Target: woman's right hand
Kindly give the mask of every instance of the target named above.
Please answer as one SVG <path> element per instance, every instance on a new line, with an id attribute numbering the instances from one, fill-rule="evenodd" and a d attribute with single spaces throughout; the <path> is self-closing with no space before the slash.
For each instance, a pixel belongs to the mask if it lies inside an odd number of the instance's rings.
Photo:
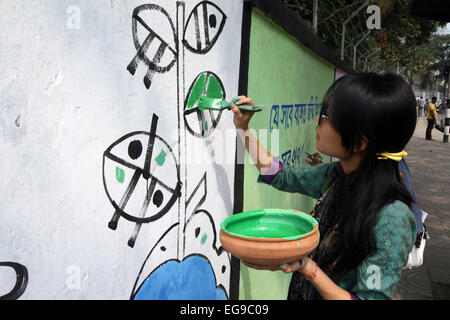
<path id="1" fill-rule="evenodd" d="M 243 111 L 238 109 L 232 102 L 231 104 L 231 110 L 233 111 L 234 115 L 233 121 L 237 129 L 247 130 L 248 128 L 248 124 L 250 120 L 254 114 L 254 112 L 248 111 Z M 254 104 L 251 98 L 244 96 L 239 96 L 240 100 L 235 103 L 237 105 L 243 104 L 247 104 L 254 105 Z"/>

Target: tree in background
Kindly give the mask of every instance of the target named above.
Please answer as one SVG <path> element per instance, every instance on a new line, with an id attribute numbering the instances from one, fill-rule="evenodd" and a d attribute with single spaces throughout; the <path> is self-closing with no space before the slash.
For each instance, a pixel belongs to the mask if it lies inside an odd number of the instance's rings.
<path id="1" fill-rule="evenodd" d="M 396 63 L 413 72 L 418 73 L 424 73 L 430 65 L 430 54 L 424 49 L 431 44 L 432 36 L 440 26 L 446 25 L 440 22 L 427 20 L 411 16 L 411 0 L 382 0 L 376 1 L 381 8 L 383 13 L 382 24 L 382 30 L 378 31 L 386 35 L 386 41 L 379 41 L 378 44 L 382 50 L 381 58 L 389 65 L 389 62 Z"/>
<path id="2" fill-rule="evenodd" d="M 370 63 L 379 67 L 375 71 L 384 70 L 394 72 L 409 70 L 407 75 L 410 80 L 413 72 L 424 73 L 431 64 L 429 54 L 422 49 L 430 44 L 431 35 L 440 27 L 446 24 L 411 16 L 412 0 L 371 0 L 368 5 L 374 4 L 380 7 L 381 15 L 381 29 L 372 31 L 370 35 L 358 47 L 358 54 L 359 58 L 356 69 L 360 71 L 364 68 L 364 57 L 379 47 L 379 54 Z M 342 23 L 365 1 L 333 0 L 318 0 L 318 15 L 317 36 L 340 57 L 342 33 Z M 367 30 L 366 22 L 369 15 L 364 8 L 352 19 L 348 23 L 346 27 L 345 56 L 344 60 L 347 64 L 352 65 L 352 49 L 355 44 Z M 281 0 L 293 11 L 304 20 L 311 22 L 313 18 L 313 0 Z"/>
<path id="3" fill-rule="evenodd" d="M 420 50 L 422 50 L 423 54 L 429 62 L 430 65 L 428 66 L 427 71 L 436 73 L 435 80 L 439 82 L 445 81 L 444 82 L 448 81 L 448 76 L 450 61 L 450 34 L 441 35 L 437 34 L 433 34 L 430 38 L 429 44 L 421 46 Z"/>

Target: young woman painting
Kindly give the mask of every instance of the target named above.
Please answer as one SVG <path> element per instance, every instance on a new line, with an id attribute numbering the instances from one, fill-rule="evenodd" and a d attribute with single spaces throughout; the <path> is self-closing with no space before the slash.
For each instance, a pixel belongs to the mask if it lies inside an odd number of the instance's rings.
<path id="1" fill-rule="evenodd" d="M 258 179 L 258 183 L 266 183 L 282 191 L 301 193 L 318 199 L 312 214 L 319 221 L 321 242 L 312 254 L 295 263 L 278 267 L 286 273 L 294 272 L 303 275 L 299 286 L 290 285 L 291 297 L 307 299 L 390 299 L 416 239 L 416 221 L 411 209 L 412 197 L 402 182 L 397 163 L 407 154 L 403 150 L 413 134 L 416 123 L 416 102 L 411 88 L 401 77 L 391 74 L 378 75 L 370 73 L 345 76 L 334 82 L 325 95 L 320 115 L 316 118 L 316 149 L 322 153 L 340 159 L 340 161 L 312 166 L 286 167 L 263 148 L 247 128 L 253 113 L 241 111 L 233 105 L 235 126 L 249 153 L 261 174 Z M 251 98 L 241 96 L 236 104 L 253 103 Z"/>

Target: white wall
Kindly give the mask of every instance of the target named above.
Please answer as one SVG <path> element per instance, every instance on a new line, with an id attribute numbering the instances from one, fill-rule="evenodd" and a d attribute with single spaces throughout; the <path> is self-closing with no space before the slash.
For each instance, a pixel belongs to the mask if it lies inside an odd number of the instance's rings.
<path id="1" fill-rule="evenodd" d="M 223 111 L 218 127 L 207 137 L 193 137 L 185 128 L 184 121 L 178 122 L 179 109 L 184 106 L 177 103 L 178 93 L 186 96 L 194 79 L 202 72 L 211 71 L 222 79 L 228 100 L 237 95 L 242 7 L 242 1 L 214 1 L 227 16 L 223 31 L 210 51 L 204 54 L 197 54 L 185 49 L 179 52 L 178 61 L 167 73 L 154 73 L 150 89 L 145 88 L 143 78 L 149 68 L 139 61 L 134 77 L 126 68 L 138 52 L 133 43 L 132 14 L 134 9 L 146 2 L 126 0 L 38 0 L 0 1 L 0 118 L 0 261 L 20 262 L 28 269 L 29 283 L 21 299 L 129 299 L 137 278 L 139 284 L 156 268 L 171 258 L 181 261 L 191 254 L 199 253 L 207 258 L 218 282 L 229 295 L 229 255 L 225 252 L 219 256 L 213 248 L 221 245 L 212 235 L 220 230 L 220 221 L 232 213 L 234 174 L 234 163 L 214 163 L 214 157 L 227 145 L 234 161 L 234 136 L 223 143 L 224 133 L 233 128 L 231 111 Z M 159 167 L 153 162 L 154 175 L 167 183 L 176 183 L 176 163 L 180 163 L 181 196 L 164 216 L 155 221 L 142 225 L 133 248 L 126 245 L 136 224 L 121 217 L 115 231 L 107 227 L 115 211 L 107 195 L 107 189 L 118 204 L 134 171 L 106 158 L 103 172 L 104 151 L 125 134 L 140 131 L 147 132 L 134 137 L 142 142 L 143 156 L 135 162 L 138 167 L 144 164 L 153 114 L 158 116 L 157 135 L 173 148 L 174 157 L 168 155 L 164 166 Z M 166 40 L 171 31 L 166 18 L 157 10 L 142 12 L 143 19 Z M 14 273 L 0 266 L 0 297 L 13 287 Z M 166 10 L 176 27 L 177 1 L 151 0 Z M 206 195 L 204 183 L 186 210 L 180 205 L 187 200 L 206 172 Z M 133 196 L 143 203 L 147 188 L 141 176 Z M 187 164 L 191 155 L 199 155 L 202 150 L 207 150 L 202 157 L 211 163 Z M 186 0 L 185 5 L 185 21 L 199 1 Z M 210 213 L 192 215 L 203 194 L 206 198 L 200 208 Z M 120 167 L 125 175 L 121 184 L 115 175 L 116 167 Z M 138 34 L 141 44 L 148 35 L 141 27 Z M 165 146 L 156 138 L 155 152 L 160 152 Z M 127 154 L 128 141 L 118 152 L 119 157 Z M 151 202 L 146 217 L 158 211 Z M 172 226 L 150 257 L 150 252 L 158 241 Z M 178 138 L 187 143 L 179 149 Z M 170 58 L 165 52 L 161 63 Z M 140 206 L 134 208 L 129 210 L 138 213 Z M 158 249 L 165 243 L 165 251 Z"/>

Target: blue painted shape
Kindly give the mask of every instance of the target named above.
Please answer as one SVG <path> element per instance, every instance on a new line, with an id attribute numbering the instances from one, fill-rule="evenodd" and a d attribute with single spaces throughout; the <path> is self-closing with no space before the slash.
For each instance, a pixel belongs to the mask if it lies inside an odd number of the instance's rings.
<path id="1" fill-rule="evenodd" d="M 171 260 L 162 265 L 144 282 L 135 296 L 134 300 L 227 300 L 225 292 L 220 288 L 216 288 L 216 280 L 211 266 L 207 260 L 198 256 L 190 256 L 182 262 Z"/>

